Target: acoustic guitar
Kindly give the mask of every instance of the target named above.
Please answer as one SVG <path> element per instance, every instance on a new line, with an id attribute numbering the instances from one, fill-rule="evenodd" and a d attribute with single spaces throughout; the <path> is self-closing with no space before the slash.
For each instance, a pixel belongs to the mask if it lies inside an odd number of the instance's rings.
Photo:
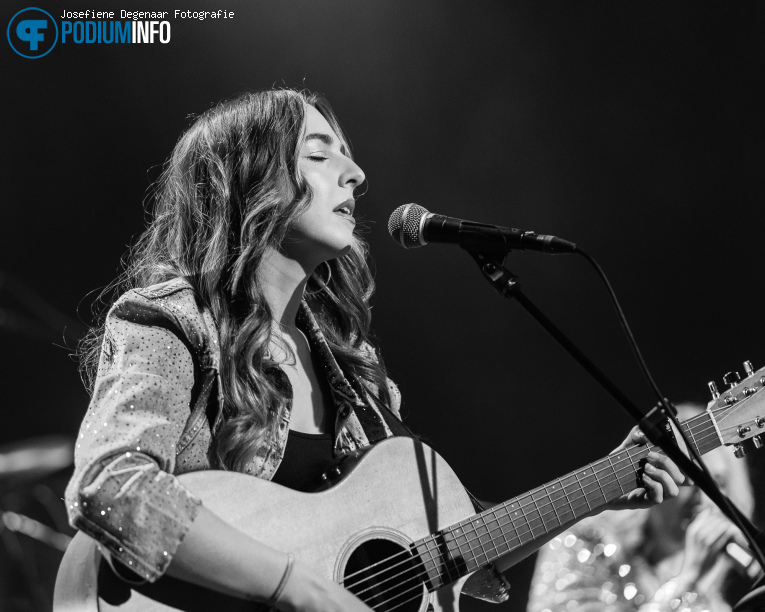
<path id="1" fill-rule="evenodd" d="M 180 475 L 180 483 L 200 496 L 206 506 L 241 531 L 277 549 L 289 551 L 328 578 L 337 581 L 379 612 L 457 611 L 462 586 L 472 573 L 523 545 L 538 539 L 559 527 L 571 525 L 590 512 L 636 488 L 650 445 L 626 448 L 478 514 L 455 473 L 432 448 L 409 438 L 395 437 L 351 455 L 331 477 L 330 488 L 314 493 L 301 493 L 238 472 L 204 471 Z M 125 612 L 253 610 L 253 604 L 165 576 L 154 583 L 134 587 L 118 579 L 102 560 L 96 542 L 79 532 L 66 552 L 57 580 L 53 611 L 119 610 Z M 755 373 L 749 368 L 749 376 L 718 397 L 706 412 L 684 422 L 680 428 L 701 455 L 723 445 L 737 445 L 750 440 L 759 448 L 759 434 L 765 432 L 765 368 Z"/>

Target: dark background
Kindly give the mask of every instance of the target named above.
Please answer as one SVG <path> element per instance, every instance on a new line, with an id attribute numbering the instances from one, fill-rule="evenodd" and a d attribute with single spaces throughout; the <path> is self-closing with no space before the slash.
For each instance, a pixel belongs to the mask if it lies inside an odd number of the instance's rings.
<path id="1" fill-rule="evenodd" d="M 401 203 L 416 202 L 438 213 L 559 235 L 580 244 L 605 267 L 661 390 L 674 401 L 707 399 L 706 383 L 749 360 L 763 366 L 761 234 L 765 225 L 762 92 L 764 4 L 755 2 L 723 3 L 504 2 L 225 0 L 216 3 L 133 0 L 108 6 L 113 10 L 225 9 L 236 12 L 234 19 L 197 21 L 172 19 L 172 41 L 166 45 L 58 45 L 48 56 L 34 61 L 19 57 L 2 42 L 3 218 L 0 224 L 0 370 L 3 382 L 2 444 L 57 433 L 74 437 L 88 400 L 70 356 L 81 326 L 90 322 L 93 296 L 118 274 L 120 257 L 145 224 L 145 192 L 191 116 L 240 91 L 279 85 L 307 87 L 327 95 L 352 140 L 356 157 L 369 179 L 369 190 L 356 209 L 368 224 L 378 288 L 373 321 L 390 373 L 403 390 L 407 423 L 431 442 L 478 497 L 504 500 L 606 454 L 627 434 L 631 421 L 518 306 L 495 295 L 466 253 L 442 244 L 405 252 L 386 236 L 387 216 Z M 580 257 L 517 253 L 507 259 L 528 295 L 643 408 L 653 403 L 622 337 L 602 285 Z M 503 609 L 523 610 L 532 561 L 510 570 L 514 600 Z M 105 9 L 104 4 L 51 1 L 39 5 L 60 22 L 61 10 Z M 11 0 L 2 8 L 3 25 L 27 3 Z M 463 611 L 491 609 L 464 598 Z"/>

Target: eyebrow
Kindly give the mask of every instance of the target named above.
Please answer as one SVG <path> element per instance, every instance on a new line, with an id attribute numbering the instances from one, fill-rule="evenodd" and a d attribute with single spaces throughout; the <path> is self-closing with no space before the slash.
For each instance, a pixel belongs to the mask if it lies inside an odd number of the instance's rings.
<path id="1" fill-rule="evenodd" d="M 305 136 L 305 142 L 308 142 L 310 140 L 318 140 L 329 146 L 333 145 L 335 141 L 333 137 L 328 134 L 324 133 L 312 133 Z M 347 156 L 348 152 L 345 145 L 342 143 L 340 149 L 342 154 Z"/>

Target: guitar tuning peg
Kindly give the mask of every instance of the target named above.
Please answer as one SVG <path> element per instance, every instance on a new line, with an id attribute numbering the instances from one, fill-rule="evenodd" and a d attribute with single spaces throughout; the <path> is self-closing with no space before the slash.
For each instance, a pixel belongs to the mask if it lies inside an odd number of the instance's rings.
<path id="1" fill-rule="evenodd" d="M 752 442 L 754 446 L 756 450 L 762 448 L 765 443 L 763 440 L 761 435 L 760 435 L 752 437 Z"/>
<path id="2" fill-rule="evenodd" d="M 743 362 L 743 366 L 745 371 L 746 377 L 748 377 L 755 373 L 751 362 L 751 361 L 748 360 Z"/>
<path id="3" fill-rule="evenodd" d="M 745 457 L 746 455 L 746 451 L 745 447 L 741 444 L 734 444 L 734 455 L 735 457 L 740 459 Z"/>
<path id="4" fill-rule="evenodd" d="M 713 400 L 719 399 L 720 395 L 720 394 L 714 381 L 710 381 L 709 383 L 708 381 L 708 387 L 712 396 Z"/>
<path id="5" fill-rule="evenodd" d="M 735 387 L 741 380 L 740 376 L 737 371 L 733 371 L 725 374 L 723 378 L 724 383 L 728 385 L 731 388 Z"/>

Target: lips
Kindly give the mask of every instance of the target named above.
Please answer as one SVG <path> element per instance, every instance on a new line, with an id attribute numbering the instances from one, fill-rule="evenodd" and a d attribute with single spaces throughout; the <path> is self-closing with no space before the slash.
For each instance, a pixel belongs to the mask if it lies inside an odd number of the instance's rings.
<path id="1" fill-rule="evenodd" d="M 352 199 L 348 199 L 336 207 L 333 211 L 334 212 L 339 215 L 349 219 L 353 219 L 353 215 L 355 207 L 355 201 Z"/>

